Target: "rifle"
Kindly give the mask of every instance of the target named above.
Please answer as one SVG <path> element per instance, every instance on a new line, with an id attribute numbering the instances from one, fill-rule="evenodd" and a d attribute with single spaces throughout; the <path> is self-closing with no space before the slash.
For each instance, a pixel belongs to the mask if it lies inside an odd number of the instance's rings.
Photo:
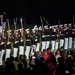
<path id="1" fill-rule="evenodd" d="M 43 17 L 44 21 L 50 26 L 50 25 L 46 19 L 47 18 Z"/>
<path id="2" fill-rule="evenodd" d="M 17 32 L 16 28 L 17 30 L 16 26 L 17 22 L 16 19 L 13 19 L 14 21 L 15 32 L 14 30 L 15 38 L 15 40 L 16 42 Z"/>
<path id="3" fill-rule="evenodd" d="M 4 30 L 3 23 L 3 15 L 0 15 L 0 17 L 2 28 L 2 34 L 3 32 L 3 28 Z"/>
<path id="4" fill-rule="evenodd" d="M 2 25 L 3 21 L 3 15 L 0 15 L 1 23 Z"/>
<path id="5" fill-rule="evenodd" d="M 40 16 L 41 23 L 42 31 L 42 35 L 44 35 L 44 30 L 43 23 L 42 16 Z"/>
<path id="6" fill-rule="evenodd" d="M 13 21 L 14 19 L 14 25 L 16 31 L 16 22 L 14 18 Z"/>
<path id="7" fill-rule="evenodd" d="M 23 23 L 22 18 L 20 18 L 21 28 L 21 41 L 23 38 Z"/>
<path id="8" fill-rule="evenodd" d="M 58 24 L 57 35 L 58 35 L 56 41 L 59 41 L 60 37 L 60 29 L 59 28 L 60 24 L 60 20 L 59 19 Z"/>
<path id="9" fill-rule="evenodd" d="M 0 16 L 1 20 L 2 30 L 2 37 L 4 37 L 4 27 L 3 16 L 2 15 Z"/>
<path id="10" fill-rule="evenodd" d="M 9 19 L 7 19 L 8 29 L 8 43 L 10 40 L 10 30 Z"/>

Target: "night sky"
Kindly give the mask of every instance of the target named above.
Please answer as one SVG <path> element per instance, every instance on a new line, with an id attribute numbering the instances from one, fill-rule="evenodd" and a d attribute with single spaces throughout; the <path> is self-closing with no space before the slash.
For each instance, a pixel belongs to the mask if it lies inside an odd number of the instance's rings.
<path id="1" fill-rule="evenodd" d="M 73 16 L 75 13 L 75 3 L 71 0 L 72 1 L 66 0 L 22 0 L 24 1 L 20 0 L 22 1 L 18 0 L 14 0 L 16 1 L 11 0 L 8 2 L 9 1 L 6 2 L 2 0 L 2 2 L 0 2 L 0 14 L 3 14 L 3 12 L 6 12 L 6 18 L 10 18 L 11 19 L 16 17 L 20 18 L 20 17 L 24 18 L 24 20 L 28 23 L 34 23 L 35 24 L 40 23 L 40 16 L 44 16 L 50 24 L 58 24 L 59 19 L 61 23 L 68 23 L 72 22 L 73 18 Z"/>

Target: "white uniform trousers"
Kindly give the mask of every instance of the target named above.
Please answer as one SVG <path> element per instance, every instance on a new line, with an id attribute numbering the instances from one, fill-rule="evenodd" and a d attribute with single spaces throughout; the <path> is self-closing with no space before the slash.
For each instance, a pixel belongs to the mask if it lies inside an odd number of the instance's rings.
<path id="1" fill-rule="evenodd" d="M 25 50 L 26 59 L 29 59 L 30 50 L 30 46 L 26 46 L 26 52 Z"/>
<path id="2" fill-rule="evenodd" d="M 37 43 L 36 50 L 36 52 L 40 50 L 40 43 Z"/>
<path id="3" fill-rule="evenodd" d="M 65 38 L 64 45 L 64 49 L 68 49 L 68 38 Z"/>
<path id="4" fill-rule="evenodd" d="M 57 40 L 55 43 L 55 50 L 59 49 L 58 48 L 58 46 L 59 42 Z"/>
<path id="5" fill-rule="evenodd" d="M 49 48 L 50 41 L 46 41 L 46 49 Z"/>
<path id="6" fill-rule="evenodd" d="M 14 48 L 13 51 L 13 56 L 14 58 L 17 57 L 18 49 L 19 48 Z"/>
<path id="7" fill-rule="evenodd" d="M 46 41 L 42 41 L 42 46 L 41 51 L 43 51 L 43 49 L 46 49 Z"/>
<path id="8" fill-rule="evenodd" d="M 10 58 L 11 50 L 12 49 L 6 49 L 6 53 L 5 60 L 7 60 L 7 58 Z"/>
<path id="9" fill-rule="evenodd" d="M 22 55 L 24 55 L 24 46 L 19 46 L 19 56 Z"/>
<path id="10" fill-rule="evenodd" d="M 3 57 L 5 50 L 2 49 L 0 52 L 0 65 L 3 65 Z"/>
<path id="11" fill-rule="evenodd" d="M 52 44 L 51 51 L 53 52 L 55 49 L 55 40 L 52 40 L 51 43 Z"/>
<path id="12" fill-rule="evenodd" d="M 64 46 L 64 39 L 60 39 L 60 48 Z"/>
<path id="13" fill-rule="evenodd" d="M 36 45 L 32 45 L 31 54 L 30 52 L 31 56 L 33 56 L 36 51 Z"/>
<path id="14" fill-rule="evenodd" d="M 0 67 L 2 64 L 2 59 L 1 50 L 0 53 Z"/>
<path id="15" fill-rule="evenodd" d="M 68 48 L 72 48 L 72 37 L 69 37 L 69 44 Z"/>
<path id="16" fill-rule="evenodd" d="M 75 48 L 75 37 L 74 40 L 73 48 Z"/>

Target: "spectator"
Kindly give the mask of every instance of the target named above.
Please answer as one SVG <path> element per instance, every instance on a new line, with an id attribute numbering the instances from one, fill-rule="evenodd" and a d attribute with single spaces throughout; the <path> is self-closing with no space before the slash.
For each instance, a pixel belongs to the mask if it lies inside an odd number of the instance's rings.
<path id="1" fill-rule="evenodd" d="M 48 50 L 47 49 L 43 49 L 43 56 L 46 61 L 49 57 Z"/>
<path id="2" fill-rule="evenodd" d="M 65 75 L 65 74 L 66 69 L 67 71 L 66 66 L 64 63 L 64 58 L 60 57 L 58 59 L 58 64 L 56 68 L 56 75 Z"/>
<path id="3" fill-rule="evenodd" d="M 60 50 L 57 50 L 55 56 L 57 64 L 58 66 L 58 58 L 61 57 L 60 52 Z"/>

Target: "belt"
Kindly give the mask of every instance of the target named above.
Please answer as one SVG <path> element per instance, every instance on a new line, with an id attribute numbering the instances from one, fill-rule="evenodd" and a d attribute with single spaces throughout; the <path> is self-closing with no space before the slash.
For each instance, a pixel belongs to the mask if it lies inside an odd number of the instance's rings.
<path id="1" fill-rule="evenodd" d="M 37 39 L 34 40 L 37 41 Z"/>
<path id="2" fill-rule="evenodd" d="M 9 44 L 10 44 L 10 42 L 6 43 Z"/>
<path id="3" fill-rule="evenodd" d="M 52 35 L 50 36 L 54 36 L 56 35 Z"/>
<path id="4" fill-rule="evenodd" d="M 28 41 L 30 41 L 30 39 L 25 40 Z"/>
<path id="5" fill-rule="evenodd" d="M 47 37 L 51 35 L 45 35 Z"/>
<path id="6" fill-rule="evenodd" d="M 38 38 L 37 36 L 36 38 Z"/>
<path id="7" fill-rule="evenodd" d="M 45 36 L 46 35 L 41 36 L 44 38 Z"/>
<path id="8" fill-rule="evenodd" d="M 65 34 L 61 34 L 59 35 L 63 35 Z"/>

